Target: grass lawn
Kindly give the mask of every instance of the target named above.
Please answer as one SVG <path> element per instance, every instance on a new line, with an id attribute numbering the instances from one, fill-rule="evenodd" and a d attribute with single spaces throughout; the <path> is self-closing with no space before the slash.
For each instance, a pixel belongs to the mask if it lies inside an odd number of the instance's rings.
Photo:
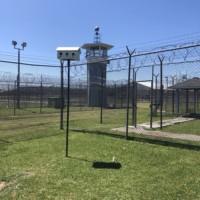
<path id="1" fill-rule="evenodd" d="M 0 199 L 88 199 L 160 199 L 200 199 L 200 158 L 198 150 L 186 149 L 182 148 L 149 143 L 144 140 L 125 140 L 118 137 L 112 137 L 112 134 L 123 134 L 110 131 L 110 128 L 118 127 L 124 125 L 125 120 L 124 115 L 125 111 L 111 110 L 112 119 L 107 111 L 104 112 L 104 117 L 103 124 L 99 124 L 99 111 L 93 110 L 84 112 L 76 111 L 70 113 L 69 154 L 68 158 L 65 157 L 65 130 L 59 130 L 59 115 L 53 115 L 39 116 L 36 118 L 19 118 L 16 120 L 12 118 L 0 121 L 0 156 L 1 160 L 0 171 L 0 185 L 2 188 L 0 191 Z M 104 164 L 110 164 L 115 156 L 115 162 L 121 165 L 120 169 L 106 168 Z M 102 168 L 93 168 L 94 162 L 102 162 Z M 91 134 L 100 132 L 105 133 L 104 135 L 98 134 Z"/>
<path id="2" fill-rule="evenodd" d="M 163 131 L 167 132 L 178 133 L 187 134 L 200 135 L 200 119 L 197 119 L 192 121 L 176 124 L 172 126 L 163 127 Z"/>

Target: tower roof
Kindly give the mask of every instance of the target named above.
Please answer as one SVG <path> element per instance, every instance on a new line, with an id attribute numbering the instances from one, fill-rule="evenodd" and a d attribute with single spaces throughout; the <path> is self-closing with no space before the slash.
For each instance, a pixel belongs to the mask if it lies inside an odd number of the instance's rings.
<path id="1" fill-rule="evenodd" d="M 113 48 L 113 46 L 105 43 L 86 43 L 80 48 L 86 49 L 95 48 L 96 47 L 100 47 L 108 50 L 112 48 Z"/>

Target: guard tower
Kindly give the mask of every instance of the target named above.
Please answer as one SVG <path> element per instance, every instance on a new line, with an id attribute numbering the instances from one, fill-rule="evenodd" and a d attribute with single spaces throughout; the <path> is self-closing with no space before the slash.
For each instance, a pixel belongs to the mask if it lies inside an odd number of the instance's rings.
<path id="1" fill-rule="evenodd" d="M 113 47 L 114 46 L 104 43 L 101 42 L 101 36 L 99 32 L 99 27 L 95 27 L 94 43 L 86 43 L 81 47 L 86 50 L 87 68 L 87 72 L 88 92 L 88 106 L 93 107 L 100 107 L 102 102 L 104 107 L 106 106 L 106 100 L 105 89 L 103 93 L 104 94 L 102 97 L 102 87 L 104 87 L 106 83 L 106 75 L 107 61 L 106 61 L 108 56 L 107 51 Z"/>

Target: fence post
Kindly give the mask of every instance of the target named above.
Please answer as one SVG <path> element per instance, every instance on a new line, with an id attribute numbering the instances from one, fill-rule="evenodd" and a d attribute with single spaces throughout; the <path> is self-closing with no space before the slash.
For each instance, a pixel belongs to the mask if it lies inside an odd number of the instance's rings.
<path id="1" fill-rule="evenodd" d="M 104 123 L 103 122 L 103 106 L 104 102 L 103 99 L 104 101 L 103 90 L 103 67 L 99 67 L 101 68 L 101 97 L 100 102 L 101 100 L 100 104 L 101 102 L 100 113 L 100 124 Z"/>
<path id="2" fill-rule="evenodd" d="M 16 114 L 16 81 L 14 81 L 14 87 L 13 100 L 13 105 L 14 113 L 14 117 Z"/>
<path id="3" fill-rule="evenodd" d="M 129 50 L 128 46 L 126 46 L 128 54 L 129 54 L 129 59 L 128 72 L 128 76 L 127 91 L 127 104 L 126 119 L 126 134 L 125 139 L 128 139 L 128 127 L 129 121 L 128 123 L 129 119 L 129 106 L 130 90 L 130 81 L 131 65 L 131 58 L 132 54 L 136 51 L 135 50 L 131 52 Z"/>
<path id="4" fill-rule="evenodd" d="M 163 119 L 163 62 L 164 58 L 162 56 L 162 59 L 159 55 L 158 57 L 160 62 L 160 129 L 162 129 Z"/>
<path id="5" fill-rule="evenodd" d="M 137 125 L 137 115 L 136 117 L 137 113 L 137 87 L 136 76 L 137 72 L 139 69 L 139 67 L 136 71 L 134 67 L 133 66 L 133 76 L 132 91 L 132 124 L 136 129 Z"/>
<path id="6" fill-rule="evenodd" d="M 154 89 L 153 88 L 154 84 L 153 86 L 154 78 L 154 66 L 152 66 L 152 73 L 151 88 L 151 98 L 150 113 L 150 127 L 152 130 L 153 126 L 152 128 L 153 118 L 153 97 L 154 93 L 153 91 Z"/>
<path id="7" fill-rule="evenodd" d="M 117 95 L 118 97 L 117 92 L 117 86 L 115 82 L 115 95 L 114 106 L 112 107 L 117 108 Z"/>
<path id="8" fill-rule="evenodd" d="M 42 76 L 41 74 L 41 83 L 40 88 L 41 86 L 40 91 L 40 113 L 42 113 L 43 101 L 43 87 L 42 80 L 43 82 Z"/>
<path id="9" fill-rule="evenodd" d="M 120 107 L 122 110 L 123 104 L 123 99 L 122 95 L 123 87 L 122 89 L 123 85 L 121 81 L 120 95 Z"/>
<path id="10" fill-rule="evenodd" d="M 156 75 L 154 75 L 156 79 L 155 82 L 155 115 L 157 118 L 157 113 L 158 99 L 158 91 L 157 93 L 158 89 L 158 79 L 157 81 L 159 74 Z"/>
<path id="11" fill-rule="evenodd" d="M 8 103 L 7 101 L 8 105 L 7 105 L 9 109 L 10 107 L 10 84 L 8 82 L 8 94 L 7 92 L 8 99 Z"/>

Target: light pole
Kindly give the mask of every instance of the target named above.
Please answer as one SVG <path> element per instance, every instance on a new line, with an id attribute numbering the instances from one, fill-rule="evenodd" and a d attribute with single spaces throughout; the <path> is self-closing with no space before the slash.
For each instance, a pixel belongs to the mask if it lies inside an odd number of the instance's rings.
<path id="1" fill-rule="evenodd" d="M 154 106 L 155 111 L 154 109 L 155 113 L 155 114 L 157 118 L 157 112 L 158 104 L 157 106 L 158 101 L 158 97 L 156 96 L 158 96 L 157 92 L 158 88 L 158 79 L 157 81 L 159 74 L 156 75 L 154 74 L 156 80 L 154 81 L 156 81 L 155 86 L 155 108 Z"/>
<path id="2" fill-rule="evenodd" d="M 12 44 L 14 47 L 14 48 L 18 50 L 18 66 L 17 81 L 17 109 L 20 109 L 20 50 L 24 50 L 24 48 L 28 45 L 26 44 L 28 43 L 24 42 L 21 44 L 22 48 L 18 48 L 16 47 L 17 43 L 17 42 L 13 40 L 12 43 Z"/>

